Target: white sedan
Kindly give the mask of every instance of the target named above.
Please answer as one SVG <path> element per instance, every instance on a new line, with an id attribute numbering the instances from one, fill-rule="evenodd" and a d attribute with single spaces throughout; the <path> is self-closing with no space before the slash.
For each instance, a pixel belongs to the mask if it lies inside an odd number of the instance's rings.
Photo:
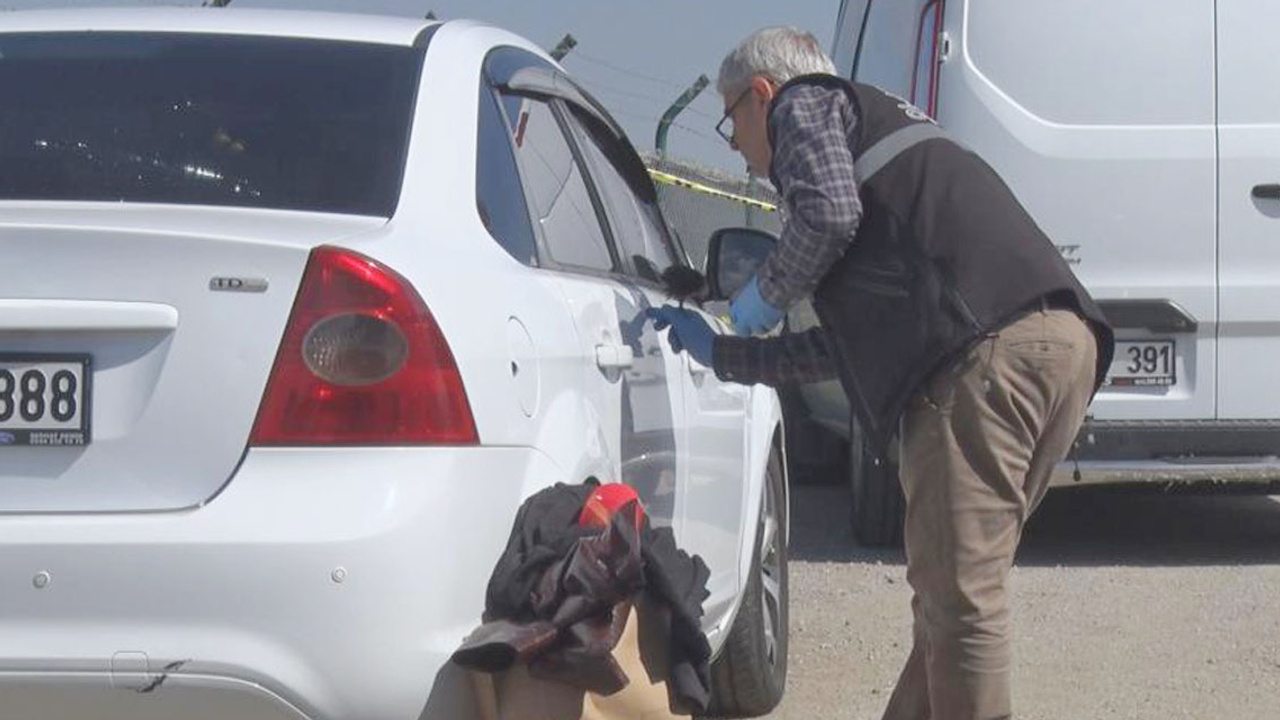
<path id="1" fill-rule="evenodd" d="M 780 699 L 786 669 L 786 482 L 781 463 L 781 415 L 772 390 L 723 384 L 645 323 L 644 309 L 674 302 L 661 278 L 688 259 L 670 236 L 639 158 L 605 111 L 542 51 L 515 35 L 476 23 L 265 11 L 145 8 L 0 13 L 0 213 L 0 714 L 7 720 L 66 718 L 406 719 L 468 717 L 469 685 L 447 658 L 479 620 L 486 584 L 522 499 L 556 482 L 626 482 L 638 490 L 650 516 L 711 567 L 704 626 L 716 655 L 713 693 L 726 714 L 764 713 Z"/>

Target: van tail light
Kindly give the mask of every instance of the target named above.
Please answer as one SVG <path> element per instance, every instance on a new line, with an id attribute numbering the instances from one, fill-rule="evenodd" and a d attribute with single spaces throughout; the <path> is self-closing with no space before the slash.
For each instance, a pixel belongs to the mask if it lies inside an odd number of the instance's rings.
<path id="1" fill-rule="evenodd" d="M 917 28 L 914 61 L 909 95 L 911 103 L 924 110 L 930 118 L 937 120 L 939 75 L 941 55 L 942 23 L 945 16 L 946 0 L 931 0 L 922 6 Z M 925 95 L 921 98 L 920 70 L 925 59 L 928 76 L 924 87 Z M 924 44 L 926 27 L 931 29 L 927 56 Z"/>
<path id="2" fill-rule="evenodd" d="M 929 90 L 927 112 L 930 117 L 936 120 L 938 116 L 938 96 L 941 64 L 941 57 L 943 33 L 942 29 L 945 16 L 946 0 L 937 0 L 933 25 L 934 29 L 930 59 L 930 67 Z"/>
<path id="3" fill-rule="evenodd" d="M 425 303 L 405 278 L 377 261 L 349 250 L 322 245 L 311 252 L 266 388 L 249 443 L 255 446 L 371 445 L 477 445 L 478 437 L 465 390 L 451 350 Z"/>

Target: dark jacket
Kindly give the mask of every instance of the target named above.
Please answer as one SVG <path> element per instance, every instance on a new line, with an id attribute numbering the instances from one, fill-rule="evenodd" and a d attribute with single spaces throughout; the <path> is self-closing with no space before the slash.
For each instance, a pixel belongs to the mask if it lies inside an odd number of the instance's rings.
<path id="1" fill-rule="evenodd" d="M 592 480 L 579 485 L 558 484 L 530 496 L 518 511 L 509 541 L 491 576 L 481 625 L 465 641 L 452 658 L 459 665 L 488 672 L 503 671 L 518 662 L 528 664 L 531 676 L 561 682 L 606 696 L 623 688 L 629 680 L 611 656 L 639 591 L 647 592 L 648 607 L 662 613 L 661 626 L 669 628 L 667 681 L 673 709 L 705 712 L 710 698 L 709 668 L 710 646 L 700 627 L 709 571 L 701 559 L 680 551 L 669 528 L 651 528 L 646 518 L 638 529 L 623 508 L 604 531 L 578 526 L 578 516 L 584 502 L 598 484 Z"/>

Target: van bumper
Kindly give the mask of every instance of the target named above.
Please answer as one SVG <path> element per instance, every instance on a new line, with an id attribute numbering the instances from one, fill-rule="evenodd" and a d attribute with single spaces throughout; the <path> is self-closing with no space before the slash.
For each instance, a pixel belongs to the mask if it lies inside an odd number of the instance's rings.
<path id="1" fill-rule="evenodd" d="M 1052 486 L 1127 483 L 1212 483 L 1257 484 L 1261 490 L 1280 483 L 1280 420 L 1137 421 L 1089 420 L 1081 428 L 1074 450 L 1056 470 L 1051 480 Z"/>

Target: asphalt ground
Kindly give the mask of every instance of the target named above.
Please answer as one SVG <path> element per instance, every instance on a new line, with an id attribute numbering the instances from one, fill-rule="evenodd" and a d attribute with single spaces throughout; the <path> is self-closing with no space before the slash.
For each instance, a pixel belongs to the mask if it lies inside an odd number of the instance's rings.
<path id="1" fill-rule="evenodd" d="M 1041 720 L 1112 718 L 1136 719 L 1215 718 L 1274 720 L 1280 717 L 1280 496 L 1168 492 L 1160 490 L 1099 487 L 1053 490 L 1030 522 L 1011 579 L 1015 658 L 1014 685 L 1015 717 Z M 879 718 L 910 647 L 909 591 L 902 552 L 859 548 L 848 533 L 848 492 L 840 486 L 798 486 L 792 495 L 790 668 L 786 696 L 770 719 Z"/>

